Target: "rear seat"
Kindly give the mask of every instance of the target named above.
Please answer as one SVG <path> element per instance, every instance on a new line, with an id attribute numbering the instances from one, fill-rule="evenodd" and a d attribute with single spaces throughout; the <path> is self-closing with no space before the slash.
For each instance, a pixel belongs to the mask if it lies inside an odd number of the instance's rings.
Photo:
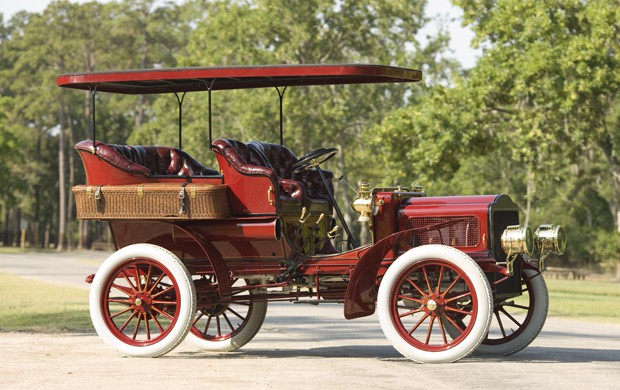
<path id="1" fill-rule="evenodd" d="M 109 144 L 95 141 L 95 149 L 94 153 L 102 159 L 124 171 L 131 173 L 139 173 L 148 176 L 210 176 L 220 174 L 217 170 L 205 167 L 185 152 L 176 148 L 160 146 L 136 146 Z M 75 145 L 75 150 L 93 153 L 93 140 L 84 140 Z"/>

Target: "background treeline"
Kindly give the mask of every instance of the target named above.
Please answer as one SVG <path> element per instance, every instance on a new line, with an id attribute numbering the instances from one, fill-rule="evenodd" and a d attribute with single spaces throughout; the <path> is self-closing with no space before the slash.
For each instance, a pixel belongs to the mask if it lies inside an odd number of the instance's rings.
<path id="1" fill-rule="evenodd" d="M 424 15 L 425 1 L 335 0 L 304 0 L 188 1 L 181 5 L 150 0 L 74 3 L 53 1 L 43 13 L 19 13 L 0 25 L 0 240 L 5 246 L 18 245 L 20 228 L 26 228 L 30 246 L 70 249 L 109 239 L 104 225 L 76 221 L 70 186 L 84 182 L 82 165 L 71 146 L 89 136 L 90 101 L 88 93 L 59 89 L 54 78 L 63 73 L 138 68 L 295 63 L 382 63 L 424 70 L 423 84 L 291 88 L 284 93 L 285 144 L 299 155 L 322 146 L 337 146 L 341 152 L 326 167 L 353 185 L 363 176 L 376 185 L 421 183 L 431 195 L 495 193 L 509 193 L 522 207 L 522 220 L 534 227 L 543 222 L 563 223 L 569 235 L 569 252 L 555 263 L 613 269 L 620 258 L 620 102 L 617 94 L 620 84 L 620 9 L 616 0 L 454 0 L 475 32 L 484 53 L 472 70 L 461 70 L 447 49 L 448 34 L 445 30 L 428 37 L 419 32 L 430 22 Z M 177 102 L 174 96 L 117 96 L 97 95 L 97 138 L 112 143 L 177 145 Z M 213 93 L 213 136 L 278 142 L 278 95 L 273 89 Z M 187 94 L 184 103 L 184 148 L 206 165 L 216 166 L 208 147 L 205 94 Z M 354 194 L 342 180 L 337 183 L 337 196 L 346 211 Z"/>

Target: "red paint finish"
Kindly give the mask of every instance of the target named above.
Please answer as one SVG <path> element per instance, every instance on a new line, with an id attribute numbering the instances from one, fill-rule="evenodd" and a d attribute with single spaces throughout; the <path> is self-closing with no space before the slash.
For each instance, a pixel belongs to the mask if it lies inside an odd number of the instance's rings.
<path id="1" fill-rule="evenodd" d="M 395 232 L 397 228 L 397 215 L 399 207 L 399 202 L 397 197 L 393 196 L 393 192 L 378 192 L 375 196 L 375 202 L 378 206 L 378 213 L 372 218 L 373 228 L 373 242 L 379 241 Z"/>
<path id="2" fill-rule="evenodd" d="M 362 256 L 353 270 L 346 292 L 344 314 L 346 319 L 351 319 L 365 316 L 373 314 L 375 310 L 376 290 L 376 285 L 377 277 L 382 274 L 380 268 L 386 257 L 387 253 L 399 243 L 411 237 L 418 232 L 415 230 L 407 230 L 392 234 L 370 247 Z M 385 269 L 381 270 L 384 274 Z"/>
<path id="3" fill-rule="evenodd" d="M 151 69 L 72 74 L 57 76 L 57 85 L 61 87 L 87 90 L 91 90 L 96 85 L 97 91 L 130 94 L 147 94 L 197 91 L 216 90 L 296 86 L 352 84 L 416 82 L 421 80 L 422 72 L 417 70 L 381 65 L 351 64 L 330 64 L 308 65 L 288 65 L 184 68 L 170 69 Z"/>
<path id="4" fill-rule="evenodd" d="M 215 273 L 220 281 L 220 295 L 227 295 L 230 291 L 230 286 L 227 268 L 220 254 L 211 243 L 194 236 L 180 224 L 171 222 L 139 220 L 135 221 L 109 221 L 110 227 L 117 249 L 136 243 L 149 243 L 160 246 L 169 250 L 178 257 L 183 260 L 185 264 L 192 273 L 200 274 L 199 269 L 206 273 Z M 200 260 L 200 266 L 196 267 L 195 263 L 191 263 L 191 260 Z"/>
<path id="5" fill-rule="evenodd" d="M 488 213 L 489 205 L 497 196 L 446 197 L 409 198 L 399 211 L 399 230 L 410 228 L 409 222 L 411 218 L 426 218 L 432 223 L 443 220 L 462 218 L 466 224 L 463 229 L 467 228 L 471 221 L 477 222 L 475 229 L 479 237 L 471 237 L 473 226 L 468 233 L 468 240 L 462 239 L 444 242 L 449 234 L 436 234 L 428 236 L 432 241 L 419 243 L 419 245 L 428 244 L 441 244 L 454 246 L 465 252 L 474 252 L 488 250 Z M 441 233 L 449 233 L 450 228 L 445 228 Z M 471 243 L 466 245 L 465 241 Z M 459 226 L 455 225 L 453 229 Z"/>
<path id="6" fill-rule="evenodd" d="M 246 175 L 239 172 L 220 154 L 216 153 L 219 166 L 224 178 L 224 183 L 228 185 L 229 189 L 229 206 L 233 215 L 240 216 L 258 214 L 276 214 L 276 205 L 279 200 L 279 187 L 270 177 L 259 175 Z"/>

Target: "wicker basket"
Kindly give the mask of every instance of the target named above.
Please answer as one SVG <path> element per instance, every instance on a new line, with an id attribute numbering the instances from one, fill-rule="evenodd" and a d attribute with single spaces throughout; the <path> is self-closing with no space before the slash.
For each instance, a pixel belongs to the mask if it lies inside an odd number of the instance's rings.
<path id="1" fill-rule="evenodd" d="M 155 184 L 94 186 L 80 185 L 73 187 L 78 219 L 165 219 L 180 220 L 213 219 L 226 218 L 231 216 L 226 194 L 227 190 L 227 185 L 162 183 Z"/>

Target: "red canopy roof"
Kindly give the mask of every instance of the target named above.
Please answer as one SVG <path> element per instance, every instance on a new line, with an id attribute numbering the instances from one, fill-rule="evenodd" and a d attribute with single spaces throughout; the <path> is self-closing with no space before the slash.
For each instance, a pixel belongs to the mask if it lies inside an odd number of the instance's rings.
<path id="1" fill-rule="evenodd" d="M 129 94 L 145 94 L 200 91 L 208 90 L 210 84 L 212 90 L 237 89 L 313 85 L 416 82 L 421 80 L 422 72 L 418 70 L 380 65 L 344 64 L 324 64 L 319 65 L 280 65 L 258 66 L 214 67 L 134 70 L 71 74 L 57 76 L 57 85 L 62 87 L 87 90 L 96 87 L 96 91 Z"/>

